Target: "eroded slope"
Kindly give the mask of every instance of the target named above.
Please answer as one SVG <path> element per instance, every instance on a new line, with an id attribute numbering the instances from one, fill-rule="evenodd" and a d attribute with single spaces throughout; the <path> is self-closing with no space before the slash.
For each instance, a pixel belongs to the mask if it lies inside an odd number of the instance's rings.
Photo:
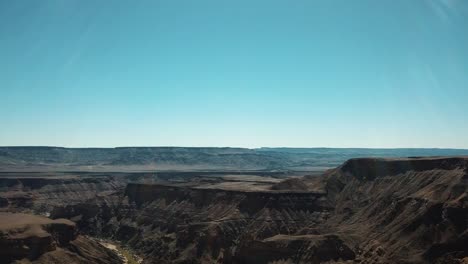
<path id="1" fill-rule="evenodd" d="M 468 175 L 468 158 L 416 158 L 412 159 L 352 159 L 336 169 L 327 172 L 324 178 L 324 184 L 330 201 L 335 209 L 326 224 L 346 237 L 352 237 L 356 242 L 356 247 L 365 263 L 375 260 L 394 263 L 411 262 L 436 262 L 445 263 L 450 260 L 456 262 L 468 255 L 467 225 L 468 217 L 468 201 L 467 197 Z"/>

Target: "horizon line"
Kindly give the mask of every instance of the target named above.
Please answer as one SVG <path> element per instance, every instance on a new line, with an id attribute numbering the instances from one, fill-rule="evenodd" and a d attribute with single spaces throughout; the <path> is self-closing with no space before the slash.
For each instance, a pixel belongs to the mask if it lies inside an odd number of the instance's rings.
<path id="1" fill-rule="evenodd" d="M 171 145 L 149 146 L 143 146 L 139 145 L 135 146 L 115 146 L 111 147 L 93 146 L 64 146 L 42 145 L 4 145 L 6 146 L 0 145 L 0 148 L 52 148 L 75 149 L 104 149 L 139 148 L 217 148 L 248 149 L 252 150 L 259 149 L 371 149 L 395 150 L 404 149 L 416 149 L 439 150 L 468 150 L 468 148 L 439 147 L 324 147 L 320 146 L 312 147 L 301 147 L 279 146 L 242 147 L 238 146 L 189 146 Z"/>

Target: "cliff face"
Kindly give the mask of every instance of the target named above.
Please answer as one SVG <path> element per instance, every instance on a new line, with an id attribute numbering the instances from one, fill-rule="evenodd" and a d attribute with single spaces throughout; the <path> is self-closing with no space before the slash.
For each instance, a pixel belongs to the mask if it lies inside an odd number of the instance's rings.
<path id="1" fill-rule="evenodd" d="M 209 207 L 216 203 L 234 204 L 239 212 L 249 215 L 254 214 L 265 208 L 279 210 L 286 208 L 297 211 L 323 211 L 329 209 L 323 199 L 324 193 L 288 191 L 279 192 L 273 191 L 257 191 L 227 190 L 185 187 L 166 185 L 129 183 L 126 188 L 125 195 L 131 203 L 133 202 L 140 206 L 149 203 L 156 201 L 164 200 L 165 204 L 178 203 L 185 201 L 190 201 L 194 208 L 202 208 Z"/>
<path id="2" fill-rule="evenodd" d="M 55 250 L 57 246 L 66 246 L 71 240 L 75 239 L 77 235 L 74 223 L 68 220 L 50 220 L 46 218 L 31 215 L 6 213 L 0 213 L 0 238 L 0 258 L 8 260 L 25 258 L 34 259 L 46 252 Z"/>
<path id="3" fill-rule="evenodd" d="M 327 172 L 324 178 L 324 184 L 327 191 L 329 200 L 335 209 L 328 222 L 339 232 L 344 232 L 348 235 L 360 238 L 358 246 L 362 252 L 361 257 L 394 263 L 409 261 L 434 263 L 438 261 L 442 263 L 468 256 L 467 240 L 468 210 L 468 158 L 414 158 L 410 159 L 352 159 L 338 168 Z"/>
<path id="4" fill-rule="evenodd" d="M 17 178 L 10 177 L 6 178 L 0 178 L 0 210 L 17 211 L 32 210 L 33 212 L 47 215 L 55 208 L 60 206 L 81 203 L 94 199 L 99 196 L 106 196 L 123 189 L 126 185 L 121 181 L 117 181 L 109 177 L 99 177 L 93 178 L 89 177 L 65 177 L 61 178 L 55 177 L 25 177 Z"/>
<path id="5" fill-rule="evenodd" d="M 53 220 L 43 217 L 32 215 L 16 213 L 0 213 L 0 260 L 4 263 L 9 263 L 18 260 L 36 263 L 88 263 L 92 261 L 96 263 L 120 263 L 120 258 L 95 242 L 84 237 L 79 236 L 75 224 L 69 220 L 63 219 Z M 94 252 L 86 249 L 88 248 L 95 248 Z M 99 262 L 94 261 L 99 258 Z"/>

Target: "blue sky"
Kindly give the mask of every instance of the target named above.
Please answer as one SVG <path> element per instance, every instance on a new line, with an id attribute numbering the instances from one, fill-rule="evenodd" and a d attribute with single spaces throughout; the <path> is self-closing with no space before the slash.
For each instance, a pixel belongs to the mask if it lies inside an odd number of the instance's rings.
<path id="1" fill-rule="evenodd" d="M 145 146 L 238 146 L 249 147 L 272 146 L 311 147 L 435 147 L 468 148 L 468 0 L 408 0 L 356 1 L 267 0 L 129 1 L 53 0 L 31 1 L 0 1 L 0 145 L 46 145 L 80 147 Z"/>

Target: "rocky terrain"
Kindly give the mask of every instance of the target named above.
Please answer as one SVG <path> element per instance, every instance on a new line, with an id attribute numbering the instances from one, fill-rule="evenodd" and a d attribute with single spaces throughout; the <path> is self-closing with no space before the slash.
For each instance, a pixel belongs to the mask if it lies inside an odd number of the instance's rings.
<path id="1" fill-rule="evenodd" d="M 468 158 L 415 158 L 411 159 L 354 159 L 348 161 L 338 168 L 327 172 L 323 180 L 329 200 L 334 208 L 333 215 L 326 225 L 333 226 L 335 230 L 349 237 L 357 237 L 356 244 L 360 253 L 359 258 L 397 263 L 412 262 L 445 263 L 459 263 L 468 260 L 468 190 Z"/>
<path id="2" fill-rule="evenodd" d="M 96 176 L 92 177 L 86 176 L 81 177 L 70 175 L 39 176 L 28 174 L 19 178 L 18 175 L 4 175 L 0 173 L 0 204 L 0 211 L 7 211 L 14 212 L 18 211 L 25 212 L 31 212 L 48 216 L 53 209 L 59 206 L 65 205 L 71 205 L 85 201 L 92 200 L 99 196 L 108 196 L 124 188 L 125 184 L 124 179 L 120 180 L 116 180 L 109 176 Z"/>
<path id="3" fill-rule="evenodd" d="M 146 263 L 468 263 L 468 157 L 446 157 L 416 158 L 363 158 L 351 159 L 336 168 L 324 172 L 322 176 L 312 175 L 300 177 L 296 174 L 280 177 L 272 172 L 256 175 L 243 172 L 238 174 L 214 175 L 196 173 L 170 182 L 171 174 L 122 174 L 104 173 L 52 178 L 43 176 L 20 178 L 0 177 L 2 211 L 23 211 L 48 215 L 53 219 L 65 218 L 74 221 L 79 232 L 86 235 L 118 241 L 132 250 Z"/>
<path id="4" fill-rule="evenodd" d="M 1 263 L 76 263 L 122 263 L 121 259 L 114 253 L 93 240 L 87 238 L 78 234 L 75 223 L 69 220 L 63 219 L 52 220 L 47 218 L 33 215 L 17 213 L 0 213 L 0 257 Z"/>

